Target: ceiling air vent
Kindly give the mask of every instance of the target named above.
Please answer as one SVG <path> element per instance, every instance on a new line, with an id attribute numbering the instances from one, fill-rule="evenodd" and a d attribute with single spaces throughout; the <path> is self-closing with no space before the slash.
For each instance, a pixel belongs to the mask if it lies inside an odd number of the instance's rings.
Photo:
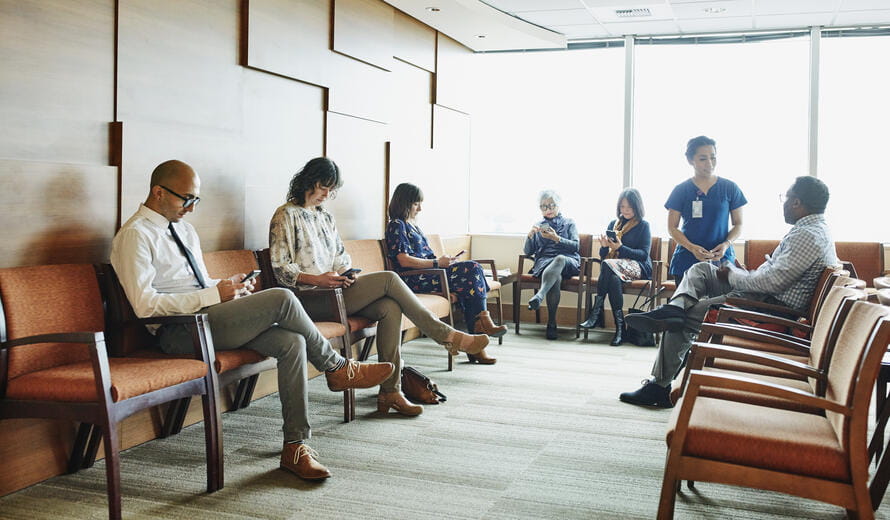
<path id="1" fill-rule="evenodd" d="M 626 18 L 647 17 L 652 16 L 650 10 L 647 8 L 633 8 L 631 9 L 615 9 L 615 15 L 619 18 Z"/>

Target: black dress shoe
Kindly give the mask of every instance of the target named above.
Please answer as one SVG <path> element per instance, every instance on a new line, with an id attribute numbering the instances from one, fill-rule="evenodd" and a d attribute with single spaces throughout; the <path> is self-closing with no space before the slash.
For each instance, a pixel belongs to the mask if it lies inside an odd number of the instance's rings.
<path id="1" fill-rule="evenodd" d="M 660 306 L 653 310 L 648 312 L 628 314 L 625 318 L 628 327 L 636 329 L 640 331 L 654 333 L 666 331 L 677 332 L 683 330 L 686 319 L 686 313 L 684 309 L 672 305 L 666 304 Z"/>
<path id="2" fill-rule="evenodd" d="M 627 392 L 620 394 L 619 399 L 623 402 L 638 405 L 655 407 L 660 408 L 673 408 L 673 404 L 670 399 L 670 390 L 649 380 L 645 380 L 641 388 L 633 392 Z"/>
<path id="3" fill-rule="evenodd" d="M 531 310 L 537 310 L 540 308 L 541 300 L 537 298 L 533 297 L 528 302 L 528 309 Z"/>
<path id="4" fill-rule="evenodd" d="M 546 339 L 551 340 L 555 340 L 558 338 L 556 325 L 554 325 L 548 324 L 546 330 Z"/>

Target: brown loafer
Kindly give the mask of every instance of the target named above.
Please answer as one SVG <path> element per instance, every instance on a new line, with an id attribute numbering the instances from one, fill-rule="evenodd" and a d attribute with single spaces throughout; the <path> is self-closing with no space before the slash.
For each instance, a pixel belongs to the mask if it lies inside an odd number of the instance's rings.
<path id="1" fill-rule="evenodd" d="M 486 365 L 492 365 L 496 363 L 498 359 L 488 356 L 484 350 L 476 354 L 467 354 L 470 363 L 476 363 Z"/>
<path id="2" fill-rule="evenodd" d="M 330 477 L 331 473 L 323 465 L 318 462 L 316 458 L 318 454 L 306 444 L 298 443 L 290 443 L 284 445 L 281 455 L 280 467 L 293 473 L 304 480 L 315 481 L 326 479 Z"/>
<path id="3" fill-rule="evenodd" d="M 492 320 L 488 311 L 482 311 L 477 315 L 474 328 L 474 332 L 478 334 L 485 334 L 494 337 L 500 337 L 506 334 L 507 328 L 505 325 L 497 326 Z"/>
<path id="4" fill-rule="evenodd" d="M 423 411 L 423 406 L 409 402 L 406 398 L 400 391 L 390 392 L 383 392 L 381 391 L 378 396 L 377 401 L 378 412 L 387 414 L 392 407 L 397 413 L 407 416 L 415 416 L 420 415 Z"/>
<path id="5" fill-rule="evenodd" d="M 347 363 L 341 368 L 335 371 L 324 372 L 329 389 L 334 392 L 341 391 L 353 388 L 369 388 L 378 385 L 392 374 L 394 370 L 394 365 L 388 362 L 376 363 L 363 363 L 353 360 L 347 360 Z"/>

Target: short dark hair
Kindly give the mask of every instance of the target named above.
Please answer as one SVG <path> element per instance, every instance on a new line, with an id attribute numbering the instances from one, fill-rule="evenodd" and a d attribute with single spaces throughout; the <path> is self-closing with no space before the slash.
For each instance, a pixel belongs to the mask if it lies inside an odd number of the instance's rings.
<path id="1" fill-rule="evenodd" d="M 636 218 L 642 220 L 645 215 L 645 212 L 641 195 L 637 189 L 633 188 L 626 188 L 619 195 L 616 206 L 616 216 L 621 218 L 621 213 L 620 209 L 622 200 L 626 199 L 633 210 Z"/>
<path id="2" fill-rule="evenodd" d="M 716 141 L 706 136 L 701 135 L 688 140 L 685 154 L 688 161 L 692 161 L 698 148 L 705 146 L 714 146 L 716 150 Z"/>
<path id="3" fill-rule="evenodd" d="M 407 220 L 411 206 L 416 202 L 423 202 L 423 195 L 422 191 L 418 186 L 408 183 L 401 183 L 396 188 L 389 203 L 388 214 L 389 219 L 392 220 L 398 219 Z"/>
<path id="4" fill-rule="evenodd" d="M 796 178 L 791 190 L 796 198 L 798 198 L 803 206 L 812 213 L 819 214 L 824 213 L 829 199 L 829 190 L 826 184 L 815 177 L 809 176 L 801 176 Z"/>
<path id="5" fill-rule="evenodd" d="M 294 175 L 291 179 L 287 196 L 287 200 L 302 206 L 305 202 L 305 194 L 318 186 L 334 189 L 338 189 L 344 184 L 337 165 L 331 160 L 325 157 L 317 157 L 306 163 L 303 168 Z"/>

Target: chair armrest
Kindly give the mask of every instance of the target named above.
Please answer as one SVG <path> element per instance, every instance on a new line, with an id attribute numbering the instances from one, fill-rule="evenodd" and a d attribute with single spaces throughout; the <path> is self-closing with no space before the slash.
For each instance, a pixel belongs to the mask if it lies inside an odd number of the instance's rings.
<path id="1" fill-rule="evenodd" d="M 787 371 L 794 374 L 823 381 L 827 378 L 826 374 L 818 369 L 803 363 L 767 353 L 743 348 L 709 343 L 693 342 L 689 365 L 691 370 L 698 370 L 708 365 L 708 361 L 716 359 L 728 359 L 758 364 Z"/>
<path id="2" fill-rule="evenodd" d="M 755 341 L 759 341 L 787 348 L 798 352 L 802 355 L 809 355 L 810 350 L 808 346 L 798 341 L 792 341 L 784 338 L 780 338 L 770 334 L 749 328 L 723 324 L 711 324 L 703 323 L 700 332 L 710 334 L 711 339 L 715 336 L 732 336 Z M 713 343 L 719 343 L 719 341 L 710 341 Z"/>
<path id="3" fill-rule="evenodd" d="M 444 268 L 428 268 L 424 269 L 419 269 L 404 271 L 398 273 L 400 277 L 422 274 L 426 274 L 438 277 L 440 282 L 441 291 L 434 291 L 425 294 L 436 294 L 442 296 L 450 301 L 450 294 L 448 286 L 448 280 L 446 272 Z"/>
<path id="4" fill-rule="evenodd" d="M 812 325 L 807 324 L 773 315 L 740 308 L 721 308 L 718 313 L 718 323 L 727 323 L 729 319 L 748 319 L 761 322 L 780 325 L 799 330 L 808 333 L 812 332 Z"/>
<path id="5" fill-rule="evenodd" d="M 494 259 L 471 259 L 474 261 L 480 264 L 480 265 L 484 264 L 489 266 L 492 273 L 492 281 L 499 281 L 499 279 Z"/>
<path id="6" fill-rule="evenodd" d="M 96 344 L 104 342 L 104 332 L 68 332 L 66 333 L 57 333 L 34 335 L 10 340 L 0 343 L 0 350 L 8 350 L 17 347 L 27 345 L 45 343 L 87 343 Z"/>
<path id="7" fill-rule="evenodd" d="M 726 304 L 739 307 L 758 309 L 771 312 L 789 315 L 797 317 L 806 317 L 806 313 L 785 306 L 766 303 L 761 301 L 747 299 L 735 297 L 730 297 L 726 299 Z"/>
<path id="8" fill-rule="evenodd" d="M 846 406 L 801 390 L 748 377 L 725 373 L 718 373 L 711 371 L 692 370 L 690 376 L 688 390 L 689 395 L 697 395 L 699 387 L 704 386 L 736 390 L 770 396 L 797 403 L 809 407 L 818 408 L 848 416 L 852 415 L 852 410 Z M 753 405 L 771 408 L 777 407 L 764 403 Z M 720 397 L 708 396 L 710 398 L 723 399 Z"/>

